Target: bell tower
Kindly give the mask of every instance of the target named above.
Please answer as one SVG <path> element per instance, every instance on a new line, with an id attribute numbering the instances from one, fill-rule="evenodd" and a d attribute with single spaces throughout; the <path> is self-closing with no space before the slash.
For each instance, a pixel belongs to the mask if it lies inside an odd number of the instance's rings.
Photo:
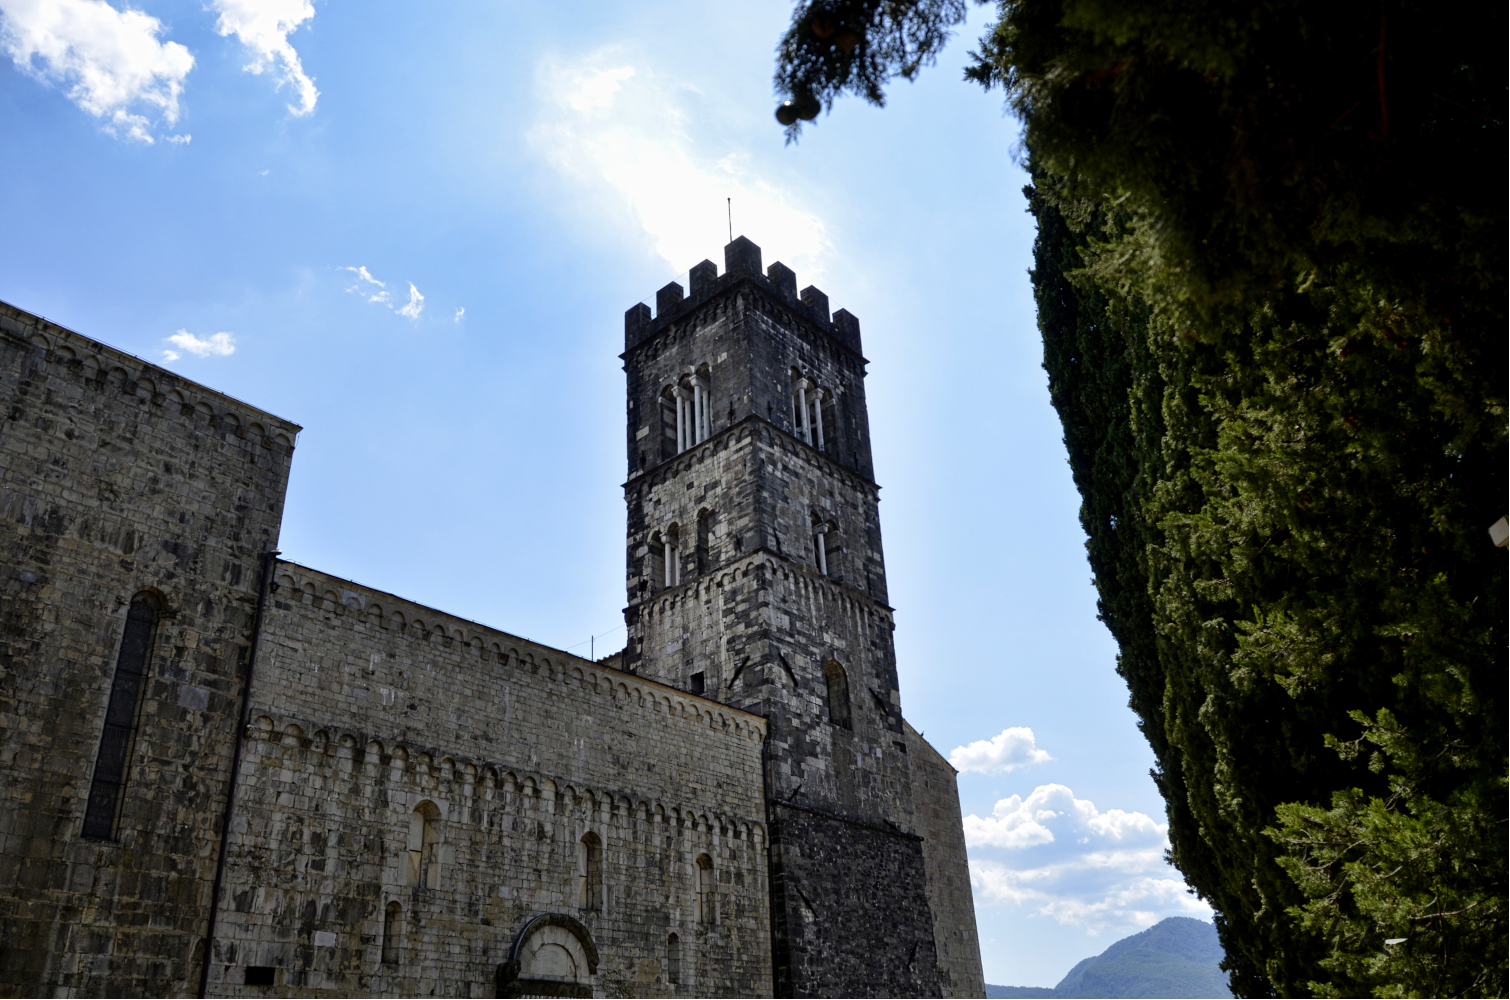
<path id="1" fill-rule="evenodd" d="M 770 722 L 765 755 L 776 992 L 780 996 L 940 995 L 921 839 L 915 832 L 907 740 L 902 719 L 866 407 L 859 321 L 844 309 L 830 315 L 827 297 L 814 286 L 798 291 L 795 272 L 778 262 L 762 271 L 760 247 L 741 236 L 726 246 L 724 274 L 708 259 L 691 268 L 687 290 L 674 281 L 657 292 L 655 313 L 641 303 L 626 312 L 624 365 L 627 376 L 627 643 L 622 666 L 649 678 L 761 714 Z"/>

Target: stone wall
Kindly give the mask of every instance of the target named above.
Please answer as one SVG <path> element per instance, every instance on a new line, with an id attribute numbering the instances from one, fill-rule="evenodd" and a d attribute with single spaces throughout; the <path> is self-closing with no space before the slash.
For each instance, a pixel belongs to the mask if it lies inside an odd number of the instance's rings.
<path id="1" fill-rule="evenodd" d="M 243 767 L 212 985 L 217 992 L 240 994 L 247 967 L 274 968 L 276 985 L 291 993 L 493 996 L 495 975 L 524 924 L 543 913 L 566 914 L 587 929 L 599 959 L 591 981 L 601 996 L 769 995 L 772 987 L 760 718 L 293 564 L 279 562 L 253 692 L 252 733 Z M 408 859 L 415 810 L 433 810 L 437 875 L 414 876 Z M 578 845 L 591 833 L 602 850 L 601 875 L 590 900 L 583 899 Z M 393 903 L 400 907 L 402 944 L 384 963 L 384 919 Z M 669 939 L 675 933 L 680 948 L 680 983 L 670 984 Z M 712 867 L 699 900 L 699 856 Z"/>
<path id="2" fill-rule="evenodd" d="M 915 830 L 922 835 L 927 891 L 934 927 L 934 937 L 944 997 L 980 997 L 985 989 L 964 836 L 955 769 L 908 723 L 905 727 L 912 770 L 911 786 L 914 804 Z"/>
<path id="3" fill-rule="evenodd" d="M 275 547 L 296 425 L 7 305 L 0 304 L 0 750 L 0 993 L 164 996 L 196 991 L 244 665 L 263 551 Z M 125 723 L 135 734 L 124 745 L 124 784 L 118 816 L 106 811 L 100 840 L 81 836 L 128 608 L 143 591 L 160 606 L 143 679 Z"/>

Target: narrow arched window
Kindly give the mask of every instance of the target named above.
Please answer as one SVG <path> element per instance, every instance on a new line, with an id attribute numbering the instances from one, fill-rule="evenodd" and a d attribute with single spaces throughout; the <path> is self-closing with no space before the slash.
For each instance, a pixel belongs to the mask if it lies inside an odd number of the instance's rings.
<path id="1" fill-rule="evenodd" d="M 661 426 L 661 460 L 665 461 L 675 456 L 681 449 L 681 401 L 675 387 L 667 386 L 662 392 L 659 398 L 659 407 Z"/>
<path id="2" fill-rule="evenodd" d="M 603 889 L 602 852 L 601 841 L 595 833 L 589 832 L 584 835 L 579 843 L 578 856 L 578 904 L 583 910 L 596 911 L 602 909 Z"/>
<path id="3" fill-rule="evenodd" d="M 711 858 L 706 854 L 701 854 L 696 861 L 697 917 L 701 923 L 714 923 L 714 871 Z"/>
<path id="4" fill-rule="evenodd" d="M 395 965 L 399 963 L 400 937 L 402 933 L 402 912 L 400 904 L 395 901 L 387 905 L 384 916 L 381 947 L 381 963 L 388 965 Z"/>
<path id="5" fill-rule="evenodd" d="M 827 694 L 829 717 L 832 723 L 847 729 L 851 728 L 851 721 L 849 687 L 844 669 L 838 662 L 830 660 L 825 666 L 825 677 L 827 685 Z"/>
<path id="6" fill-rule="evenodd" d="M 131 601 L 120 646 L 90 789 L 82 832 L 85 838 L 111 839 L 115 836 L 139 714 L 142 691 L 146 680 L 160 606 L 153 594 L 140 593 Z"/>
<path id="7" fill-rule="evenodd" d="M 707 510 L 701 510 L 698 515 L 696 529 L 696 545 L 695 549 L 696 573 L 701 575 L 710 571 L 711 567 L 711 546 L 712 514 Z"/>
<path id="8" fill-rule="evenodd" d="M 678 985 L 681 981 L 681 949 L 679 936 L 674 933 L 668 936 L 667 947 L 667 976 L 669 984 Z"/>
<path id="9" fill-rule="evenodd" d="M 439 810 L 433 802 L 426 801 L 419 804 L 411 814 L 410 828 L 408 842 L 408 885 L 434 889 L 439 887 L 440 871 L 440 851 Z"/>

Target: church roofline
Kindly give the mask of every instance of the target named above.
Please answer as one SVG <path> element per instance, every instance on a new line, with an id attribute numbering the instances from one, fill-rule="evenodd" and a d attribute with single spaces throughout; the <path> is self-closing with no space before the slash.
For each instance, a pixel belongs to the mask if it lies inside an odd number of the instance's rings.
<path id="1" fill-rule="evenodd" d="M 165 387 L 189 391 L 196 395 L 216 399 L 220 404 L 218 410 L 249 415 L 268 425 L 269 436 L 281 430 L 293 445 L 303 426 L 124 351 L 89 337 L 0 299 L 0 333 L 14 340 L 50 350 L 67 345 L 81 361 L 90 354 L 111 363 L 103 369 L 117 366 L 131 373 L 135 379 L 148 378 L 159 393 Z M 39 336 L 45 343 L 37 343 Z"/>
<path id="2" fill-rule="evenodd" d="M 386 618 L 396 609 L 436 621 L 461 624 L 467 643 L 474 637 L 484 643 L 488 641 L 512 643 L 555 656 L 582 668 L 616 676 L 625 682 L 658 689 L 687 701 L 701 703 L 710 709 L 725 710 L 765 722 L 764 717 L 745 709 L 699 695 L 626 671 L 472 620 L 345 578 L 284 558 L 276 558 L 276 566 L 288 566 L 341 586 L 343 607 L 366 614 L 367 597 L 371 596 L 382 608 Z M 358 600 L 358 605 L 345 604 L 347 593 Z"/>
<path id="3" fill-rule="evenodd" d="M 830 316 L 828 296 L 812 285 L 798 293 L 795 273 L 778 261 L 761 273 L 761 248 L 742 235 L 725 247 L 725 273 L 719 276 L 717 265 L 706 259 L 689 270 L 689 290 L 684 298 L 680 283 L 671 282 L 657 292 L 655 315 L 645 303 L 637 304 L 625 312 L 625 350 L 619 357 L 623 359 L 674 322 L 680 320 L 713 298 L 723 294 L 742 283 L 759 290 L 802 322 L 829 338 L 838 346 L 865 365 L 858 319 L 843 308 Z"/>

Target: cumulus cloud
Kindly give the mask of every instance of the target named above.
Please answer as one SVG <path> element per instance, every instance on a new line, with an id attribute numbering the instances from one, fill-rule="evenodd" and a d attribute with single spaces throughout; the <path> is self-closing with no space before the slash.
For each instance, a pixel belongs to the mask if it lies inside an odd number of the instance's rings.
<path id="1" fill-rule="evenodd" d="M 311 0 L 213 0 L 212 7 L 219 15 L 215 28 L 221 36 L 236 35 L 254 58 L 244 69 L 257 75 L 271 70 L 276 74 L 278 87 L 288 84 L 293 89 L 296 103 L 288 104 L 289 111 L 296 116 L 308 115 L 315 109 L 318 93 L 312 79 L 305 73 L 297 52 L 289 42 L 288 36 L 316 13 Z"/>
<path id="2" fill-rule="evenodd" d="M 1031 727 L 1009 727 L 989 740 L 980 740 L 954 749 L 949 756 L 950 763 L 960 772 L 1004 773 L 1035 764 L 1048 762 L 1053 759 L 1047 752 L 1036 747 L 1036 740 Z"/>
<path id="3" fill-rule="evenodd" d="M 533 148 L 585 197 L 572 202 L 624 213 L 648 234 L 657 254 L 677 268 L 685 268 L 727 242 L 726 199 L 733 198 L 734 228 L 762 246 L 772 260 L 779 258 L 808 278 L 817 279 L 831 247 L 823 224 L 795 193 L 764 177 L 744 151 L 692 137 L 711 135 L 710 122 L 695 118 L 690 98 L 700 96 L 682 83 L 639 65 L 616 50 L 605 50 L 576 59 L 545 58 L 537 67 L 536 97 L 541 115 L 528 134 Z"/>
<path id="4" fill-rule="evenodd" d="M 1041 785 L 1025 798 L 1015 795 L 997 802 L 991 817 L 965 816 L 964 823 L 972 881 L 979 902 L 1032 908 L 1037 914 L 1096 933 L 1109 929 L 1124 932 L 1150 925 L 1171 914 L 1210 918 L 1210 907 L 1189 893 L 1181 877 L 1163 858 L 1168 847 L 1167 826 L 1142 813 L 1113 809 L 1101 811 L 1091 801 L 1076 798 L 1071 789 L 1059 784 Z"/>
<path id="5" fill-rule="evenodd" d="M 178 351 L 183 351 L 199 357 L 228 356 L 235 352 L 235 343 L 233 334 L 226 332 L 220 332 L 204 337 L 194 335 L 181 328 L 176 334 L 166 339 L 179 350 L 166 349 L 162 352 L 164 359 L 169 362 L 176 361 L 182 356 Z"/>
<path id="6" fill-rule="evenodd" d="M 397 313 L 410 319 L 417 319 L 424 308 L 424 297 L 412 282 L 409 282 L 409 299 L 406 305 L 397 309 Z"/>
<path id="7" fill-rule="evenodd" d="M 0 44 L 19 68 L 37 78 L 66 88 L 67 97 L 83 110 L 101 121 L 104 128 L 117 137 L 153 144 L 153 121 L 141 111 L 149 111 L 171 127 L 180 116 L 179 97 L 195 60 L 186 47 L 176 42 L 158 40 L 164 26 L 157 19 L 137 10 L 118 10 L 102 0 L 0 0 Z M 189 136 L 173 136 L 171 140 L 186 143 Z"/>

